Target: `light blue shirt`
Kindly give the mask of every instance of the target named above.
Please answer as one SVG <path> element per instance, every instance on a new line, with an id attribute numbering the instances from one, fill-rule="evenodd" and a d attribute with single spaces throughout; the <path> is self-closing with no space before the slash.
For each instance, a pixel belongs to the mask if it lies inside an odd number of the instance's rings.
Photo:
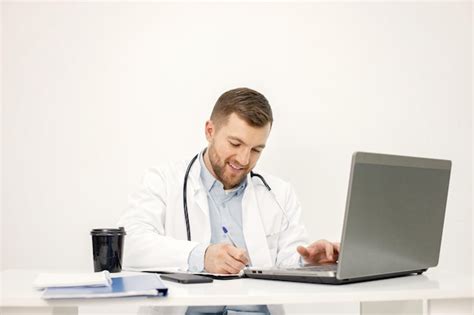
<path id="1" fill-rule="evenodd" d="M 247 250 L 245 239 L 243 234 L 242 221 L 242 200 L 245 189 L 247 185 L 247 178 L 238 186 L 230 190 L 224 190 L 223 184 L 214 178 L 206 166 L 203 159 L 203 152 L 199 156 L 199 162 L 201 166 L 200 178 L 206 190 L 209 208 L 209 214 L 211 230 L 211 244 L 215 244 L 224 242 L 231 243 L 224 233 L 222 227 L 225 226 L 232 239 L 237 247 Z M 192 250 L 188 258 L 189 271 L 194 272 L 199 272 L 204 270 L 204 259 L 205 251 L 209 244 L 201 243 Z"/>

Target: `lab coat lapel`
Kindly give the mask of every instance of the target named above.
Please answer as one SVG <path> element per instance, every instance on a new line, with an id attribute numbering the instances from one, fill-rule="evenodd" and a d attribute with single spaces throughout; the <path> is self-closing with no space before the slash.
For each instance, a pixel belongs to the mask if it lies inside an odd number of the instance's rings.
<path id="1" fill-rule="evenodd" d="M 266 239 L 264 228 L 262 221 L 262 212 L 265 209 L 260 209 L 259 207 L 255 189 L 250 176 L 248 176 L 248 182 L 247 187 L 243 196 L 242 205 L 242 210 L 243 230 L 250 259 L 253 266 L 263 266 L 268 267 L 272 266 L 272 262 Z"/>
<path id="2" fill-rule="evenodd" d="M 194 202 L 196 203 L 198 207 L 207 218 L 209 218 L 209 210 L 207 196 L 205 189 L 200 179 L 201 165 L 198 158 L 194 163 L 193 167 L 191 169 L 189 176 L 189 180 L 191 184 L 191 188 L 190 191 L 192 191 L 193 197 Z"/>
<path id="3" fill-rule="evenodd" d="M 188 207 L 189 215 L 192 227 L 192 239 L 196 241 L 206 242 L 210 242 L 211 234 L 209 215 L 209 209 L 207 195 L 204 187 L 201 181 L 200 176 L 201 167 L 198 158 L 194 163 L 189 174 L 189 181 L 190 185 L 188 188 Z"/>

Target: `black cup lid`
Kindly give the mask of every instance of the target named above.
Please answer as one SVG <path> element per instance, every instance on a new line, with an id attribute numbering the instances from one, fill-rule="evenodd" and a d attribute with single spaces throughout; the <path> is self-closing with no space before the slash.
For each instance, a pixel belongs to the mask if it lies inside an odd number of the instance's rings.
<path id="1" fill-rule="evenodd" d="M 99 236 L 108 235 L 126 235 L 125 229 L 122 227 L 118 227 L 120 228 L 100 228 L 94 229 L 89 233 L 92 235 L 101 235 Z"/>

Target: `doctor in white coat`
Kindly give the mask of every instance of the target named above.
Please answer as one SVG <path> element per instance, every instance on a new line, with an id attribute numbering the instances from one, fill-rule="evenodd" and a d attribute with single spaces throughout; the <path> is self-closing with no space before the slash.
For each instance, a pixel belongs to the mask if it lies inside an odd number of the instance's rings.
<path id="1" fill-rule="evenodd" d="M 213 273 L 237 273 L 247 265 L 258 266 L 297 266 L 303 263 L 320 263 L 335 262 L 338 258 L 339 244 L 321 240 L 309 244 L 301 217 L 301 208 L 295 193 L 290 184 L 276 177 L 259 172 L 257 176 L 252 172 L 264 148 L 272 127 L 273 119 L 270 105 L 262 94 L 247 88 L 238 88 L 224 93 L 217 101 L 210 118 L 205 125 L 205 133 L 209 146 L 199 153 L 193 161 L 185 161 L 150 169 L 144 178 L 141 190 L 131 197 L 130 207 L 119 220 L 119 225 L 124 226 L 127 233 L 124 251 L 124 268 L 144 270 L 171 268 L 194 271 L 205 271 Z M 228 234 L 221 232 L 225 224 Z"/>

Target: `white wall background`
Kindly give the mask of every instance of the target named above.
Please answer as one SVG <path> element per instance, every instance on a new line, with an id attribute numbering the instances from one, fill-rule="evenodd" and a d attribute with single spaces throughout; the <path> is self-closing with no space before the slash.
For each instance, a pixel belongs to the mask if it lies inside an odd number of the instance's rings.
<path id="1" fill-rule="evenodd" d="M 293 183 L 303 204 L 304 218 L 313 238 L 340 239 L 351 153 L 360 150 L 452 159 L 453 168 L 439 269 L 472 270 L 472 197 L 472 7 L 468 1 L 452 3 L 258 3 L 225 4 L 109 3 L 2 3 L 2 175 L 1 268 L 92 268 L 90 228 L 113 226 L 127 203 L 127 196 L 137 188 L 145 170 L 164 161 L 191 157 L 205 145 L 203 126 L 218 96 L 228 89 L 241 86 L 251 87 L 265 94 L 274 108 L 275 122 L 269 144 L 257 168 L 277 174 Z"/>

